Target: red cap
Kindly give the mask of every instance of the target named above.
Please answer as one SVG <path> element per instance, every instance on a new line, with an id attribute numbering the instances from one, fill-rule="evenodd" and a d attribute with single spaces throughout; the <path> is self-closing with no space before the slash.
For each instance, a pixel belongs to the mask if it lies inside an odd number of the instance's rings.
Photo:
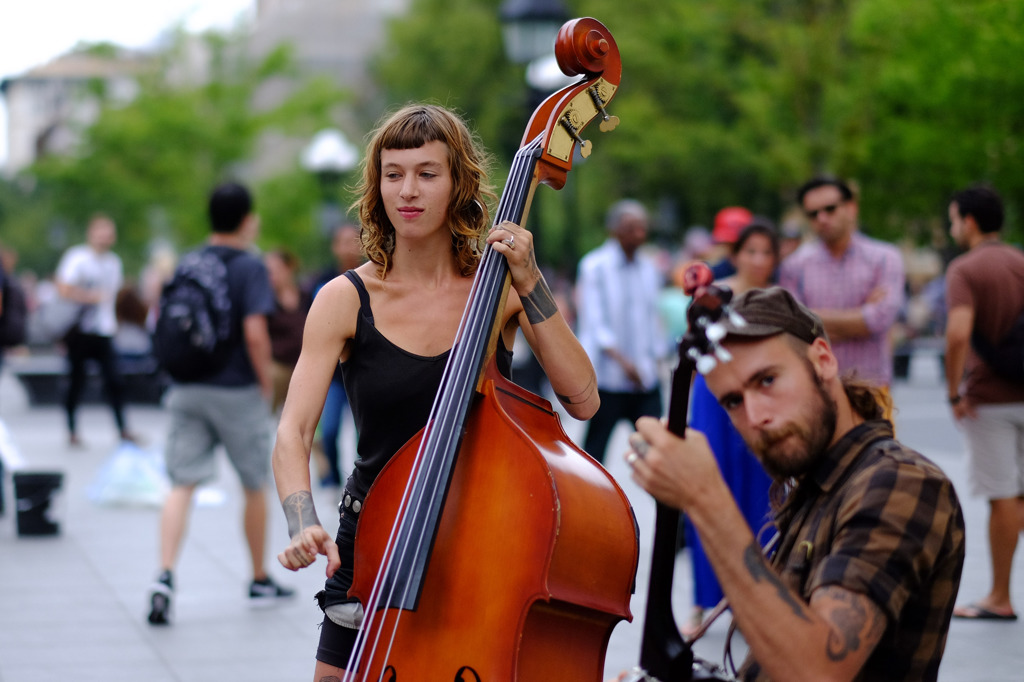
<path id="1" fill-rule="evenodd" d="M 735 242 L 743 228 L 751 223 L 753 215 L 748 209 L 737 206 L 722 208 L 716 215 L 712 235 L 713 242 L 731 244 Z"/>

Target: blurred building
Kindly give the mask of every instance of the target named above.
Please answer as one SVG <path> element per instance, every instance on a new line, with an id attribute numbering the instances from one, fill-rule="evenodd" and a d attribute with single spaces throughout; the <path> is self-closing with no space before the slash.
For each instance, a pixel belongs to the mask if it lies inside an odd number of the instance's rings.
<path id="1" fill-rule="evenodd" d="M 22 74 L 0 81 L 0 94 L 4 97 L 8 111 L 7 122 L 8 159 L 0 172 L 10 177 L 46 154 L 63 154 L 71 151 L 78 139 L 78 131 L 92 123 L 101 111 L 96 89 L 100 87 L 113 102 L 130 101 L 138 91 L 136 76 L 145 63 L 145 55 L 120 49 L 104 56 L 88 52 L 72 52 Z M 329 76 L 340 87 L 353 93 L 352 106 L 372 108 L 375 98 L 366 63 L 384 39 L 387 18 L 404 12 L 410 0 L 255 0 L 255 15 L 249 30 L 247 49 L 257 59 L 283 43 L 291 43 L 296 61 L 304 74 Z M 285 159 L 294 164 L 297 141 L 268 139 L 252 173 L 273 172 Z M 197 42 L 173 77 L 203 79 L 201 46 Z M 255 106 L 269 106 L 287 95 L 289 83 L 272 83 L 260 93 Z"/>
<path id="2" fill-rule="evenodd" d="M 113 103 L 131 101 L 138 92 L 136 76 L 144 64 L 144 57 L 135 52 L 119 51 L 108 56 L 83 52 L 72 52 L 18 76 L 0 81 L 0 93 L 4 97 L 7 109 L 7 128 L 8 156 L 3 172 L 10 176 L 48 154 L 65 154 L 72 150 L 78 138 L 78 131 L 94 122 L 100 113 L 100 102 L 97 95 L 102 91 Z"/>

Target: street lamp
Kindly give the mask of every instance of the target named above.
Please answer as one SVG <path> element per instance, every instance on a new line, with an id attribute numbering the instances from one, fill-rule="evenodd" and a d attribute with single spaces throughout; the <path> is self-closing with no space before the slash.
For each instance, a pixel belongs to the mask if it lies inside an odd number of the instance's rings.
<path id="1" fill-rule="evenodd" d="M 525 64 L 552 51 L 555 37 L 561 27 L 570 17 L 566 8 L 559 0 L 505 0 L 500 7 L 499 15 L 502 25 L 503 39 L 507 57 L 514 63 Z"/>
<path id="2" fill-rule="evenodd" d="M 499 9 L 505 52 L 510 62 L 526 66 L 525 76 L 527 88 L 526 113 L 528 118 L 547 96 L 565 84 L 554 53 L 555 39 L 562 26 L 571 18 L 567 9 L 560 0 L 504 0 Z M 541 234 L 535 231 L 534 246 L 538 253 L 544 251 Z M 570 215 L 574 207 L 569 206 Z"/>
<path id="3" fill-rule="evenodd" d="M 337 198 L 337 187 L 342 176 L 355 167 L 358 161 L 358 152 L 341 131 L 331 128 L 319 131 L 301 153 L 301 166 L 316 176 L 320 184 L 321 200 L 319 226 L 324 236 L 330 236 L 334 228 L 341 223 L 344 217 Z"/>

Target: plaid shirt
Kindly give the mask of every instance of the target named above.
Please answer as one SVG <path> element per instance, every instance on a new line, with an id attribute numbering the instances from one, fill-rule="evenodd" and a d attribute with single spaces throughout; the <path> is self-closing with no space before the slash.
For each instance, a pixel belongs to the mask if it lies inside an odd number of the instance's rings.
<path id="1" fill-rule="evenodd" d="M 826 310 L 859 309 L 871 334 L 867 337 L 833 341 L 832 346 L 842 372 L 856 370 L 860 377 L 888 385 L 892 377 L 892 350 L 889 333 L 905 301 L 905 278 L 902 257 L 897 247 L 854 232 L 849 248 L 838 258 L 834 258 L 821 242 L 811 242 L 803 245 L 781 264 L 778 284 L 787 289 L 801 302 L 813 309 Z M 866 302 L 875 290 L 883 290 L 884 294 L 878 301 Z"/>
<path id="2" fill-rule="evenodd" d="M 807 602 L 816 588 L 832 584 L 869 597 L 888 617 L 888 627 L 858 676 L 857 680 L 936 680 L 962 572 L 965 554 L 964 517 L 951 481 L 931 461 L 895 441 L 890 422 L 879 420 L 859 424 L 830 449 L 817 470 L 798 485 L 777 516 L 782 538 L 772 563 L 785 582 Z M 764 680 L 754 663 L 745 679 Z"/>

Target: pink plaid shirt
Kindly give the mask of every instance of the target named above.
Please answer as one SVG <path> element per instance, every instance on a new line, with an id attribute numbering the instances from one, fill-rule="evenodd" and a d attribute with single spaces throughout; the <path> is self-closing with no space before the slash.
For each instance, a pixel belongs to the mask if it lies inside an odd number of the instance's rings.
<path id="1" fill-rule="evenodd" d="M 836 342 L 832 345 L 842 373 L 855 370 L 859 377 L 890 385 L 892 377 L 892 351 L 889 332 L 903 306 L 905 297 L 905 278 L 901 254 L 896 247 L 855 232 L 848 249 L 837 259 L 818 241 L 805 244 L 783 262 L 780 269 L 779 284 L 792 292 L 797 299 L 812 309 L 860 309 L 871 335 L 863 338 Z M 879 287 L 886 293 L 881 301 L 866 304 L 868 296 Z"/>

